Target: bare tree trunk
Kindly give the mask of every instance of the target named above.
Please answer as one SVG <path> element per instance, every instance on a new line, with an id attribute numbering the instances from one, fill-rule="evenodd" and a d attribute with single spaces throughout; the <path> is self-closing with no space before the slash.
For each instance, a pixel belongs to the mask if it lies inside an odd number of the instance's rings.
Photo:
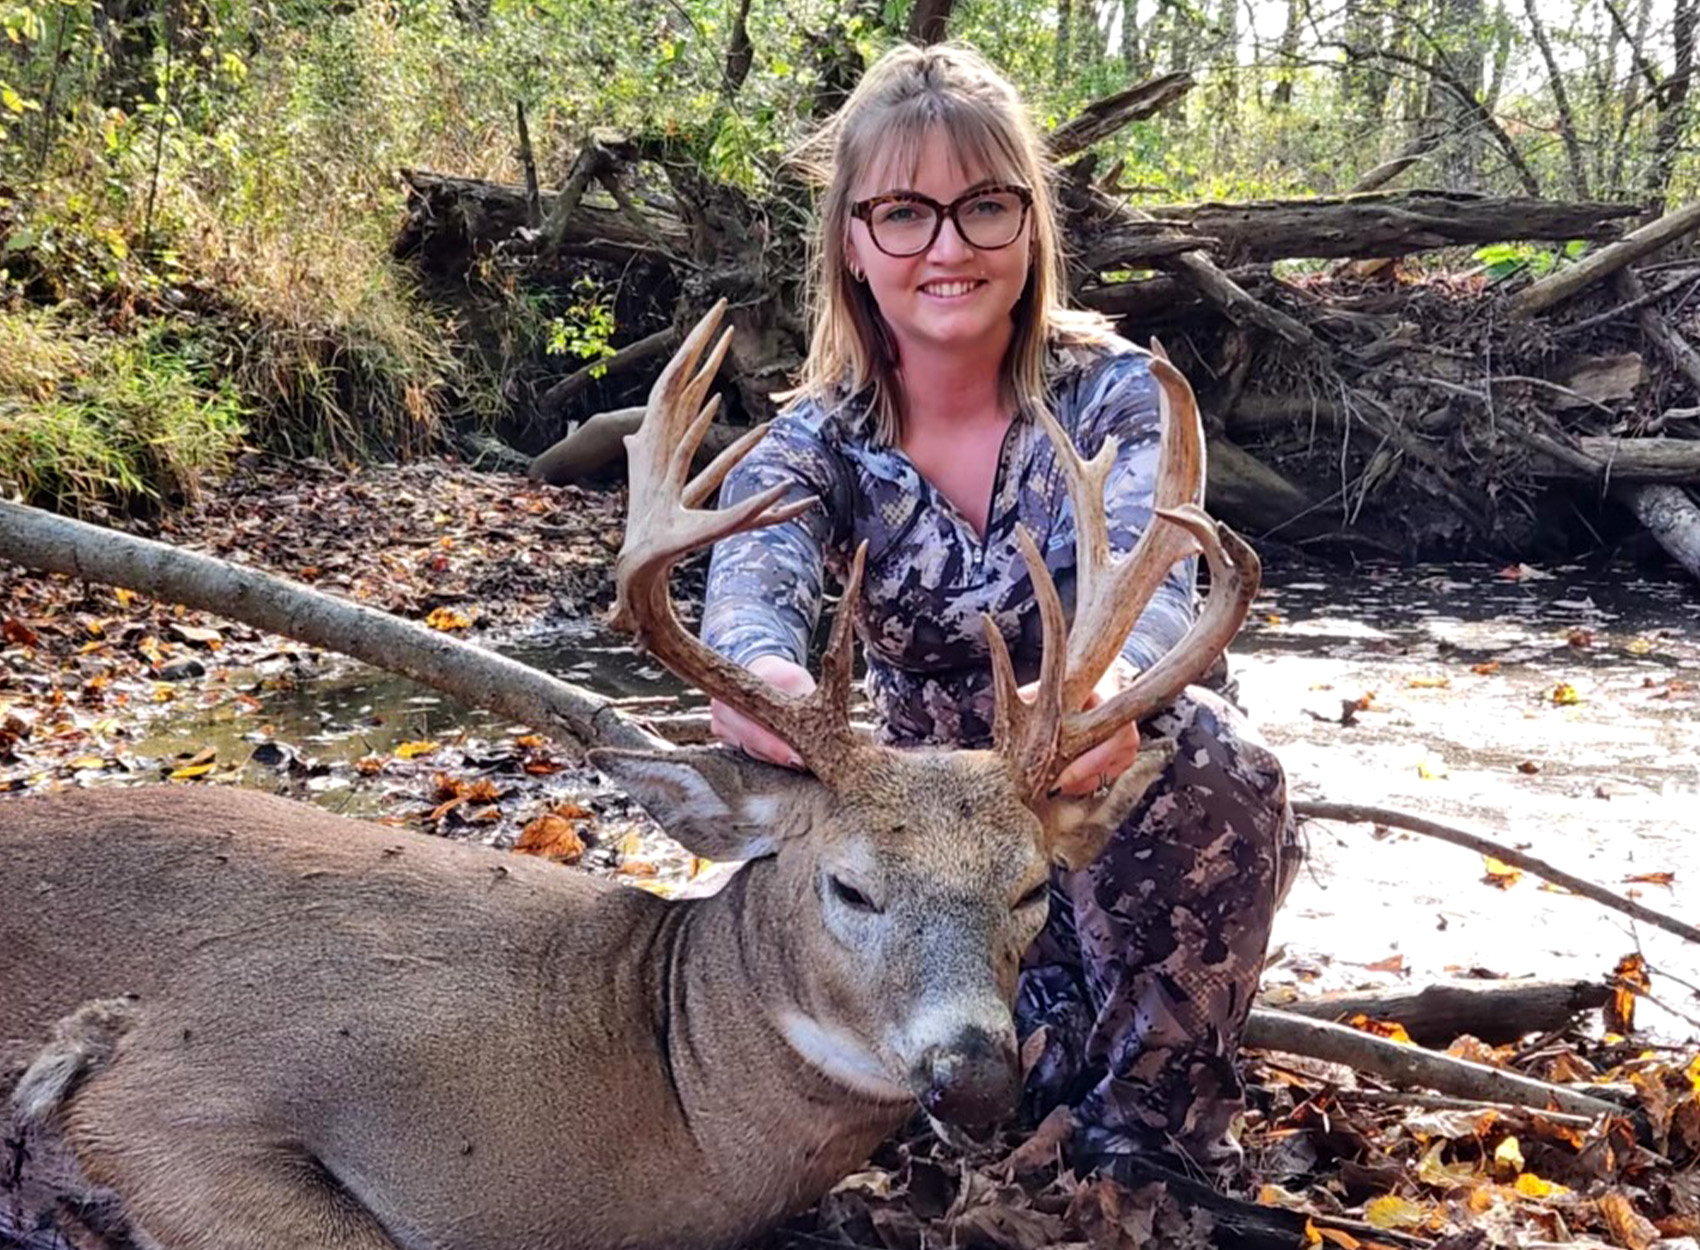
<path id="1" fill-rule="evenodd" d="M 1512 44 L 1512 30 L 1503 3 L 1496 6 L 1494 22 L 1494 44 L 1491 74 L 1484 93 L 1484 106 L 1490 114 L 1496 111 L 1503 88 Z"/>
<path id="2" fill-rule="evenodd" d="M 1217 10 L 1217 36 L 1219 49 L 1215 88 L 1212 94 L 1211 113 L 1224 141 L 1237 133 L 1239 124 L 1239 92 L 1237 55 L 1239 0 L 1219 0 Z"/>
<path id="3" fill-rule="evenodd" d="M 912 42 L 924 46 L 943 41 L 948 35 L 948 25 L 955 0 L 917 0 L 908 20 L 907 36 Z"/>
<path id="4" fill-rule="evenodd" d="M 1687 113 L 1687 105 L 1694 65 L 1696 22 L 1696 0 L 1676 0 L 1673 22 L 1674 70 L 1665 80 L 1651 164 L 1648 172 L 1647 192 L 1668 208 L 1669 184 L 1677 148 Z"/>
<path id="5" fill-rule="evenodd" d="M 1138 22 L 1138 0 L 1121 0 L 1121 32 L 1120 47 L 1122 60 L 1131 81 L 1138 81 L 1148 76 L 1149 68 L 1140 37 Z"/>
<path id="6" fill-rule="evenodd" d="M 1287 20 L 1279 46 L 1277 80 L 1272 99 L 1272 106 L 1281 110 L 1291 106 L 1303 8 L 1303 0 L 1288 0 Z"/>
<path id="7" fill-rule="evenodd" d="M 1053 62 L 1053 80 L 1059 84 L 1067 80 L 1071 59 L 1070 52 L 1073 36 L 1073 0 L 1056 0 L 1056 39 Z"/>
<path id="8" fill-rule="evenodd" d="M 1585 161 L 1563 76 L 1544 27 L 1538 15 L 1536 0 L 1524 0 L 1531 31 L 1546 64 L 1558 114 L 1561 134 L 1570 168 L 1573 193 L 1580 199 L 1588 198 L 1588 181 Z"/>
<path id="9" fill-rule="evenodd" d="M 1482 0 L 1442 0 L 1436 28 L 1436 46 L 1432 53 L 1437 74 L 1430 87 L 1429 112 L 1451 120 L 1451 138 L 1442 148 L 1442 185 L 1449 190 L 1477 190 L 1480 182 L 1481 139 L 1487 114 L 1481 104 L 1484 51 L 1481 40 Z"/>

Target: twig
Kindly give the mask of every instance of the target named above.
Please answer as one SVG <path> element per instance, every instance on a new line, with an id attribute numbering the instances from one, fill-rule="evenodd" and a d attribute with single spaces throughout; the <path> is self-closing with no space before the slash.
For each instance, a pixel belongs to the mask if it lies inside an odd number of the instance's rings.
<path id="1" fill-rule="evenodd" d="M 1413 1045 L 1395 1042 L 1345 1026 L 1268 1009 L 1253 1009 L 1244 1038 L 1246 1045 L 1331 1061 L 1401 1083 L 1426 1087 L 1441 1093 L 1482 1101 L 1508 1103 L 1544 1111 L 1550 1108 L 1591 1119 L 1604 1115 L 1623 1115 L 1623 1108 L 1601 1098 L 1486 1065 L 1431 1052 Z"/>
<path id="2" fill-rule="evenodd" d="M 1350 823 L 1375 823 L 1396 827 L 1458 845 L 1535 874 L 1578 895 L 1699 944 L 1700 929 L 1642 905 L 1509 846 L 1469 832 L 1397 810 L 1356 804 L 1315 801 L 1296 801 L 1291 805 L 1296 816 Z"/>
<path id="3" fill-rule="evenodd" d="M 1447 1095 L 1407 1091 L 1352 1090 L 1341 1089 L 1334 1091 L 1336 1098 L 1382 1105 L 1405 1106 L 1435 1110 L 1497 1111 L 1503 1114 L 1527 1115 L 1532 1109 L 1516 1104 L 1483 1101 Z M 1540 1110 L 1535 1113 L 1554 1123 L 1581 1129 L 1591 1127 L 1594 1121 L 1591 1117 L 1548 1110 Z"/>

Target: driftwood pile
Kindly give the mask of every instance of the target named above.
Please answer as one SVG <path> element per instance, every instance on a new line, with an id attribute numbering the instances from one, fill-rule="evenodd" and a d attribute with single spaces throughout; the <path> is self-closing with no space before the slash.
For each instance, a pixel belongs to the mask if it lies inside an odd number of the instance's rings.
<path id="1" fill-rule="evenodd" d="M 1179 99 L 1192 79 L 1173 73 L 1096 103 L 1048 138 L 1062 192 L 1075 300 L 1111 315 L 1135 342 L 1159 336 L 1199 389 L 1211 440 L 1211 508 L 1263 540 L 1373 554 L 1557 558 L 1649 530 L 1670 555 L 1700 578 L 1700 511 L 1689 489 L 1700 484 L 1700 354 L 1692 345 L 1700 260 L 1669 257 L 1700 224 L 1700 205 L 1648 222 L 1642 206 L 1379 189 L 1421 159 L 1417 150 L 1370 173 L 1351 195 L 1298 200 L 1130 207 L 1116 168 L 1100 175 L 1089 145 Z M 477 290 L 468 278 L 491 274 L 564 307 L 573 283 L 590 272 L 616 290 L 617 353 L 563 374 L 556 356 L 514 387 L 520 419 L 506 435 L 547 451 L 530 466 L 545 481 L 587 481 L 616 466 L 635 403 L 686 325 L 713 299 L 729 298 L 737 334 L 730 363 L 735 421 L 765 419 L 803 356 L 806 320 L 802 301 L 809 191 L 783 171 L 760 199 L 705 176 L 687 138 L 602 134 L 586 143 L 557 192 L 406 170 L 408 217 L 395 246 L 444 292 Z M 1468 252 L 1501 242 L 1531 243 L 1524 272 L 1490 275 Z M 1561 245 L 1587 242 L 1582 259 L 1550 264 Z"/>

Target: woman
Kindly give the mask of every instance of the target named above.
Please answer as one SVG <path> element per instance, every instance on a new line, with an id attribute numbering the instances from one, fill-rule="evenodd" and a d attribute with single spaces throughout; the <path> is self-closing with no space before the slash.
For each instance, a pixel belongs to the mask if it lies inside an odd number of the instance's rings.
<path id="1" fill-rule="evenodd" d="M 804 664 L 828 566 L 840 573 L 860 540 L 870 547 L 857 625 L 866 651 L 868 692 L 886 741 L 984 747 L 991 737 L 992 685 L 981 615 L 998 621 L 1024 681 L 1038 672 L 1038 615 L 1014 531 L 1020 522 L 1035 536 L 1068 604 L 1073 586 L 1073 521 L 1050 447 L 1032 414 L 1047 406 L 1087 456 L 1112 435 L 1121 449 L 1106 494 L 1114 547 L 1127 551 L 1148 523 L 1159 444 L 1158 392 L 1145 355 L 1111 333 L 1102 319 L 1064 309 L 1059 237 L 1039 143 L 1013 87 L 974 52 L 950 46 L 894 49 L 875 64 L 814 145 L 824 189 L 815 259 L 816 326 L 801 384 L 761 445 L 726 482 L 725 503 L 780 481 L 821 504 L 792 522 L 725 540 L 714 551 L 703 624 L 705 641 L 782 689 L 802 693 L 815 684 Z M 1076 1167 L 1112 1166 L 1117 1155 L 1172 1153 L 1217 1174 L 1233 1171 L 1240 1154 L 1230 1130 L 1244 1098 L 1234 1058 L 1261 968 L 1274 909 L 1295 864 L 1283 774 L 1224 698 L 1195 687 L 1155 724 L 1179 742 L 1177 760 L 1090 869 L 1056 877 L 1048 926 L 1025 960 L 1017 1004 L 1018 1029 L 1040 1055 L 1027 1080 L 1027 1113 L 1070 1105 L 1077 1123 Z M 1092 699 L 1107 697 L 1181 638 L 1195 610 L 1191 563 L 1176 568 L 1141 617 Z M 1074 762 L 1058 783 L 1068 793 L 1090 792 L 1129 767 L 1139 748 L 1132 726 Z M 758 758 L 796 766 L 791 750 L 759 727 L 717 702 L 714 731 Z"/>

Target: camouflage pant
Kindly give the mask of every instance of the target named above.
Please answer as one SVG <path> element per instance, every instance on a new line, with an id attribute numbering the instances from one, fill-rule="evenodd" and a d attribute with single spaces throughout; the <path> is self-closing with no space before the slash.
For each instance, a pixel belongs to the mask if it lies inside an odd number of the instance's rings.
<path id="1" fill-rule="evenodd" d="M 1299 855 L 1283 774 L 1273 755 L 1254 739 L 1243 715 L 1219 695 L 1195 686 L 1153 723 L 1161 734 L 1178 740 L 1175 760 L 1095 862 L 1082 872 L 1055 875 L 1048 924 L 1026 955 L 1015 1010 L 1026 1054 L 1039 1050 L 1027 1080 L 1025 1112 L 1036 1120 L 1058 1105 L 1073 1106 L 1080 1144 L 1089 1152 L 1179 1152 L 1209 1174 L 1233 1168 L 1241 1155 L 1228 1130 L 1245 1103 L 1236 1055 L 1260 976 L 1274 913 L 1297 869 Z"/>

